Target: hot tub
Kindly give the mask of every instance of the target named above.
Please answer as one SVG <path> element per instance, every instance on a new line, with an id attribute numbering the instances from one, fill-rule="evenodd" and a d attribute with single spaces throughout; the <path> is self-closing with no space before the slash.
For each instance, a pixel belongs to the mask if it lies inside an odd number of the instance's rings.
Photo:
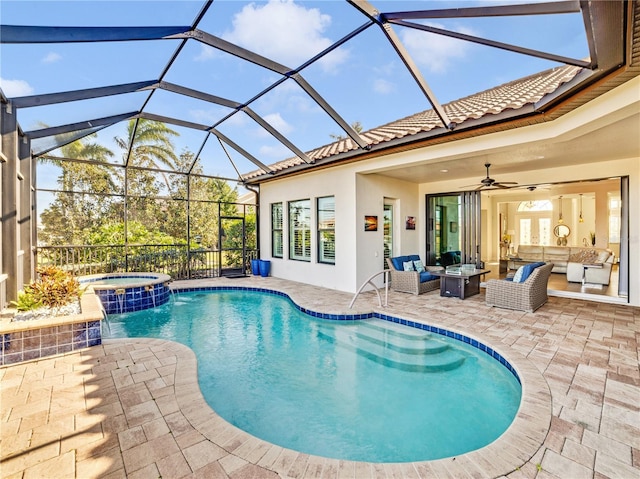
<path id="1" fill-rule="evenodd" d="M 129 273 L 112 273 L 83 276 L 78 278 L 81 285 L 92 288 L 101 301 L 107 314 L 113 314 L 136 311 L 151 308 L 166 303 L 170 297 L 170 290 L 168 285 L 172 278 L 166 274 L 139 272 L 131 272 Z"/>

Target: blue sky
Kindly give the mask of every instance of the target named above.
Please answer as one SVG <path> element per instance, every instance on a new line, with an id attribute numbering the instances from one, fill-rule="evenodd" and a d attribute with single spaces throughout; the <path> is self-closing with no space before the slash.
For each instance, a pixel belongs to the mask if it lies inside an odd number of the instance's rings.
<path id="1" fill-rule="evenodd" d="M 30 95 L 157 79 L 179 43 L 175 40 L 86 44 L 0 45 L 0 86 L 7 97 Z M 360 122 L 365 130 L 432 108 L 378 27 L 374 25 L 325 58 L 302 71 L 302 76 L 328 101 L 348 123 Z M 197 28 L 294 68 L 367 21 L 363 15 L 345 1 L 282 1 L 254 2 L 216 0 Z M 560 64 L 405 28 L 393 27 L 441 104 Z M 5 25 L 104 26 L 190 25 L 203 5 L 202 1 L 47 1 L 3 0 L 0 4 L 0 21 Z M 190 39 L 164 80 L 243 103 L 277 80 L 278 75 Z M 441 20 L 426 22 L 430 25 L 575 58 L 586 58 L 588 52 L 580 14 L 534 17 Z M 249 106 L 304 151 L 332 142 L 331 135 L 344 133 L 294 81 L 289 80 Z M 26 132 L 44 125 L 54 126 L 138 110 L 149 94 L 135 93 L 118 97 L 21 110 L 17 119 Z M 292 153 L 241 112 L 221 124 L 218 129 L 266 165 L 290 157 Z M 212 126 L 231 111 L 216 105 L 159 91 L 154 94 L 146 111 Z M 455 7 L 496 5 L 525 2 L 461 1 L 404 1 L 370 2 L 382 12 Z M 202 164 L 206 174 L 236 177 L 236 173 L 215 138 L 209 138 L 202 152 Z M 181 136 L 174 141 L 178 149 L 199 150 L 206 134 L 172 126 Z M 98 140 L 116 151 L 116 162 L 122 155 L 114 146 L 113 137 L 124 135 L 124 123 L 101 130 Z M 255 170 L 255 166 L 232 149 L 228 150 L 241 173 Z"/>

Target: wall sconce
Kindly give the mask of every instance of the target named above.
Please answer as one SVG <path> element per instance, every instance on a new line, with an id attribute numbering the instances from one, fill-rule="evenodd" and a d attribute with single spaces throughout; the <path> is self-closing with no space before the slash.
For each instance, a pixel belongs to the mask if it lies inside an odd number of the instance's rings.
<path id="1" fill-rule="evenodd" d="M 579 223 L 583 223 L 584 222 L 583 215 L 583 204 L 582 202 L 583 198 L 583 194 L 580 194 L 580 210 L 579 219 Z"/>
<path id="2" fill-rule="evenodd" d="M 559 196 L 559 213 L 558 222 L 559 224 L 563 224 L 564 223 L 562 211 L 562 196 Z"/>

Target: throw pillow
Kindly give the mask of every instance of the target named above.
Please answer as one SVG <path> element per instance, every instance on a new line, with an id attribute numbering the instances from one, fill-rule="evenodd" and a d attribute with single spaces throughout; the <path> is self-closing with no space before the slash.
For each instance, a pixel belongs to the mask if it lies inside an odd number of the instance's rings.
<path id="1" fill-rule="evenodd" d="M 521 282 L 521 279 L 524 273 L 524 265 L 522 266 L 520 266 L 513 277 L 512 280 L 514 283 L 518 283 Z"/>
<path id="2" fill-rule="evenodd" d="M 406 271 L 414 271 L 414 265 L 413 261 L 406 261 L 404 262 L 403 263 L 403 270 Z"/>
<path id="3" fill-rule="evenodd" d="M 421 260 L 415 260 L 417 261 L 413 261 L 414 266 L 416 271 L 420 273 L 425 271 L 425 268 Z"/>
<path id="4" fill-rule="evenodd" d="M 609 259 L 610 253 L 607 251 L 602 251 L 598 253 L 598 256 L 596 262 L 599 263 L 605 263 Z"/>
<path id="5" fill-rule="evenodd" d="M 531 263 L 521 266 L 516 273 L 514 277 L 513 282 L 521 283 L 525 282 L 534 270 L 536 268 L 544 265 L 544 262 L 538 262 L 534 263 Z M 516 279 L 517 274 L 522 269 L 521 275 Z"/>

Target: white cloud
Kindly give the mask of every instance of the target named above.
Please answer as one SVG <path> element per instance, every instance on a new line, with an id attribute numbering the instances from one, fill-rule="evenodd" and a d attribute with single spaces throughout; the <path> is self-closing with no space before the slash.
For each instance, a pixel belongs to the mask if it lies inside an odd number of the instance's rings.
<path id="1" fill-rule="evenodd" d="M 294 68 L 331 45 L 332 40 L 322 35 L 331 23 L 331 16 L 322 13 L 316 8 L 306 8 L 295 3 L 291 0 L 271 0 L 265 4 L 252 3 L 244 7 L 241 12 L 235 15 L 233 21 L 233 30 L 223 35 L 225 39 L 287 66 Z M 330 72 L 347 60 L 349 53 L 345 48 L 339 48 L 319 61 L 324 70 Z"/>
<path id="2" fill-rule="evenodd" d="M 5 95 L 10 98 L 14 97 L 27 96 L 33 94 L 34 90 L 26 81 L 22 80 L 11 80 L 0 78 L 0 87 Z"/>
<path id="3" fill-rule="evenodd" d="M 375 80 L 374 81 L 373 85 L 373 89 L 376 93 L 383 94 L 388 94 L 395 91 L 395 86 L 392 82 L 385 79 L 380 78 Z"/>
<path id="4" fill-rule="evenodd" d="M 293 131 L 293 127 L 283 119 L 280 113 L 274 113 L 263 116 L 263 120 L 264 120 L 280 133 L 286 136 L 289 132 Z M 256 136 L 263 138 L 272 137 L 272 135 L 265 129 L 259 126 L 256 131 Z"/>
<path id="5" fill-rule="evenodd" d="M 436 73 L 444 73 L 456 59 L 464 58 L 470 48 L 470 44 L 467 42 L 444 36 L 413 29 L 406 29 L 401 32 L 401 39 L 414 60 L 419 64 L 426 67 L 430 71 Z M 474 33 L 470 29 L 462 28 L 458 28 L 458 32 L 472 35 Z M 435 24 L 429 24 L 429 26 L 445 29 L 444 26 Z"/>
<path id="6" fill-rule="evenodd" d="M 289 133 L 293 131 L 293 127 L 289 124 L 281 117 L 280 113 L 275 113 L 264 116 L 264 120 L 268 122 L 272 126 L 281 133 L 284 134 Z"/>
<path id="7" fill-rule="evenodd" d="M 49 52 L 41 61 L 43 62 L 41 63 L 53 63 L 57 62 L 62 59 L 62 56 L 57 53 L 53 52 Z"/>

